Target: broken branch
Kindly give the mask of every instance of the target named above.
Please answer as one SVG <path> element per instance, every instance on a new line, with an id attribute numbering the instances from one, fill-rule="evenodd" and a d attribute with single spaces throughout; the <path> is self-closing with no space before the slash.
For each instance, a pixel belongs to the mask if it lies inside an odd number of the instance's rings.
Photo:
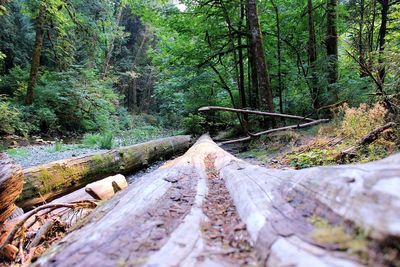
<path id="1" fill-rule="evenodd" d="M 234 143 L 240 142 L 247 141 L 265 134 L 267 134 L 275 132 L 283 131 L 291 129 L 296 129 L 303 128 L 315 125 L 329 121 L 329 119 L 322 119 L 318 120 L 302 124 L 293 125 L 277 128 L 264 131 L 255 134 L 251 134 L 249 133 L 250 136 L 232 140 L 227 141 L 219 143 L 219 145 L 229 144 Z"/>
<path id="2" fill-rule="evenodd" d="M 260 115 L 260 116 L 275 117 L 285 118 L 292 119 L 314 122 L 315 120 L 313 119 L 300 116 L 286 114 L 276 113 L 266 112 L 253 110 L 241 109 L 223 107 L 215 106 L 207 106 L 198 109 L 199 112 L 205 112 L 213 110 L 225 111 L 229 112 L 242 113 Z"/>

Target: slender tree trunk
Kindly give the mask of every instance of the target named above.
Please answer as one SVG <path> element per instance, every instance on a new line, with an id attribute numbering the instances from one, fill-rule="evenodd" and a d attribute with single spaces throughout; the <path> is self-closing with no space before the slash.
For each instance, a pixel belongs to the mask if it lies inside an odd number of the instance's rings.
<path id="1" fill-rule="evenodd" d="M 104 60 L 102 79 L 106 78 L 108 73 L 110 61 L 112 56 L 115 44 L 115 40 L 116 34 L 114 33 L 112 33 L 112 37 L 110 43 L 109 42 L 109 47 L 106 53 L 105 62 Z M 123 8 L 123 4 L 120 2 L 118 7 L 116 21 L 116 28 L 119 26 L 122 15 Z M 114 30 L 112 31 L 117 31 L 117 29 L 112 29 Z"/>
<path id="2" fill-rule="evenodd" d="M 313 5 L 312 0 L 308 0 L 308 29 L 309 33 L 308 46 L 308 57 L 309 65 L 311 72 L 311 89 L 312 105 L 314 109 L 318 109 L 319 105 L 320 105 L 319 100 L 319 91 L 318 80 L 316 70 L 317 51 L 316 50 L 316 41 L 314 25 L 313 16 Z"/>
<path id="3" fill-rule="evenodd" d="M 257 7 L 256 0 L 247 0 L 247 14 L 249 26 L 250 34 L 250 45 L 252 52 L 254 68 L 257 74 L 257 79 L 260 102 L 261 109 L 268 110 L 266 111 L 273 112 L 274 110 L 273 101 L 272 88 L 269 77 L 269 75 L 264 52 L 264 46 L 257 11 Z"/>
<path id="4" fill-rule="evenodd" d="M 382 85 L 384 84 L 385 72 L 384 60 L 383 58 L 386 40 L 385 39 L 387 31 L 388 14 L 389 6 L 389 0 L 379 0 L 379 1 L 381 5 L 381 24 L 379 32 L 379 57 L 378 61 L 379 65 L 379 78 Z"/>
<path id="5" fill-rule="evenodd" d="M 36 19 L 36 32 L 35 41 L 32 58 L 31 69 L 28 83 L 27 92 L 25 100 L 25 105 L 32 105 L 34 98 L 34 90 L 36 83 L 40 65 L 40 59 L 42 47 L 43 46 L 44 28 L 46 16 L 47 7 L 43 0 L 40 4 L 39 11 L 38 15 Z"/>
<path id="6" fill-rule="evenodd" d="M 363 32 L 364 24 L 364 17 L 365 9 L 364 0 L 361 0 L 360 3 L 360 18 L 359 25 L 358 40 L 359 60 L 361 64 L 365 65 L 365 48 L 363 38 L 364 30 Z M 360 71 L 360 75 L 361 77 L 365 77 L 367 74 L 363 70 L 361 67 Z"/>
<path id="7" fill-rule="evenodd" d="M 245 84 L 244 69 L 244 59 L 242 45 L 242 37 L 240 33 L 238 36 L 238 53 L 239 75 L 239 79 L 238 79 L 240 102 L 242 108 L 244 108 L 247 106 L 246 99 L 245 87 L 244 82 Z M 245 17 L 245 9 L 243 1 L 241 1 L 240 6 L 240 16 L 239 31 L 242 31 L 242 28 Z M 243 123 L 246 131 L 248 128 L 248 121 L 249 119 L 247 114 L 243 114 Z"/>
<path id="8" fill-rule="evenodd" d="M 277 50 L 278 70 L 278 84 L 279 104 L 280 112 L 283 113 L 283 99 L 282 92 L 283 94 L 282 74 L 282 69 L 281 44 L 282 44 L 281 39 L 280 21 L 279 10 L 277 6 L 273 0 L 271 0 L 275 13 L 276 20 L 277 40 Z"/>
<path id="9" fill-rule="evenodd" d="M 329 85 L 335 84 L 338 79 L 338 44 L 337 25 L 336 27 L 337 21 L 337 10 L 338 0 L 327 0 L 327 28 L 326 45 L 326 49 L 329 62 L 328 71 L 328 81 Z M 335 104 L 338 100 L 338 96 L 335 87 L 330 86 L 329 89 L 330 93 L 334 98 Z"/>

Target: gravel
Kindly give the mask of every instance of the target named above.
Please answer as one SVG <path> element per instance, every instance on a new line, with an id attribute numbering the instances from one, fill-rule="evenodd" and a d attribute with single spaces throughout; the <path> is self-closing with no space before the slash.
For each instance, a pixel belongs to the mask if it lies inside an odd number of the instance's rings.
<path id="1" fill-rule="evenodd" d="M 63 159 L 77 157 L 86 155 L 97 152 L 102 152 L 107 150 L 95 148 L 86 148 L 78 147 L 75 145 L 63 145 L 63 151 L 54 151 L 54 145 L 36 145 L 32 146 L 27 146 L 22 148 L 18 148 L 17 152 L 14 154 L 9 152 L 10 156 L 12 156 L 16 161 L 19 164 L 24 168 L 26 168 L 51 162 Z"/>

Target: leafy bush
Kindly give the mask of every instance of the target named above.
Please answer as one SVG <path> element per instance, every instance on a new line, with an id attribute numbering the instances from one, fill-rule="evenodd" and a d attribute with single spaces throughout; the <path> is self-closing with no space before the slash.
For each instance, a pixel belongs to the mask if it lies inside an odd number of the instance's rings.
<path id="1" fill-rule="evenodd" d="M 99 143 L 99 147 L 103 149 L 111 149 L 113 146 L 113 134 L 111 132 L 107 132 L 100 135 Z"/>
<path id="2" fill-rule="evenodd" d="M 30 133 L 45 133 L 50 134 L 73 131 L 76 132 L 98 132 L 117 131 L 132 127 L 132 120 L 125 108 L 119 105 L 121 96 L 114 92 L 113 87 L 114 80 L 110 79 L 98 79 L 98 73 L 91 70 L 85 70 L 79 67 L 76 67 L 68 71 L 58 72 L 42 71 L 35 90 L 35 96 L 33 105 L 27 107 L 23 104 L 26 93 L 26 85 L 28 70 L 23 70 L 19 68 L 14 68 L 4 79 L 0 84 L 0 90 L 6 91 L 12 98 L 10 100 L 15 108 L 10 120 L 15 122 L 22 121 L 26 122 L 25 130 Z M 14 127 L 8 123 L 4 123 L 7 132 L 13 132 Z M 10 112 L 10 107 L 3 103 L 2 108 L 7 108 Z M 9 113 L 3 113 L 10 117 Z"/>
<path id="3" fill-rule="evenodd" d="M 20 112 L 8 102 L 7 102 L 3 99 L 0 98 L 0 134 L 2 133 L 11 134 L 16 133 L 20 133 L 25 135 L 27 132 L 27 128 L 25 124 L 23 122 L 21 117 L 22 117 Z"/>
<path id="4" fill-rule="evenodd" d="M 204 117 L 199 115 L 192 114 L 190 113 L 187 117 L 183 119 L 183 124 L 184 128 L 187 133 L 195 135 L 199 135 L 203 133 L 204 131 L 203 125 L 206 121 Z"/>
<path id="5" fill-rule="evenodd" d="M 351 139 L 356 140 L 361 138 L 376 128 L 383 125 L 385 122 L 385 116 L 387 112 L 385 108 L 381 104 L 377 103 L 372 108 L 365 104 L 361 104 L 358 108 L 351 108 L 346 105 L 344 105 L 340 112 L 343 114 L 343 120 L 338 131 L 342 136 L 346 136 Z"/>

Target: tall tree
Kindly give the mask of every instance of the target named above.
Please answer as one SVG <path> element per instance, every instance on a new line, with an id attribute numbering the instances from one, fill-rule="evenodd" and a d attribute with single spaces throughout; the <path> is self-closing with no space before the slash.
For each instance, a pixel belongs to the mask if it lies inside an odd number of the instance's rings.
<path id="1" fill-rule="evenodd" d="M 327 0 L 327 28 L 326 45 L 326 49 L 329 62 L 328 73 L 328 83 L 333 84 L 337 82 L 338 78 L 338 44 L 337 25 L 336 27 L 337 21 L 337 10 L 338 0 Z"/>
<path id="2" fill-rule="evenodd" d="M 315 110 L 320 106 L 319 99 L 319 89 L 317 73 L 316 69 L 317 53 L 316 42 L 316 38 L 314 24 L 313 9 L 313 5 L 312 0 L 308 0 L 307 6 L 308 20 L 308 57 L 309 69 L 311 72 L 311 76 L 310 83 L 311 91 L 312 105 Z"/>
<path id="3" fill-rule="evenodd" d="M 249 39 L 250 48 L 252 51 L 251 55 L 253 58 L 252 62 L 256 71 L 257 77 L 257 82 L 259 94 L 261 108 L 273 112 L 274 110 L 272 88 L 270 80 L 266 61 L 263 40 L 258 15 L 256 0 L 247 0 L 247 15 L 249 27 L 250 35 L 250 41 Z"/>
<path id="4" fill-rule="evenodd" d="M 41 1 L 39 6 L 39 10 L 36 19 L 36 31 L 35 42 L 32 57 L 31 69 L 30 73 L 25 101 L 26 105 L 30 105 L 33 103 L 34 95 L 34 90 L 36 83 L 40 65 L 40 58 L 43 44 L 44 28 L 45 24 L 47 7 L 46 5 L 46 1 Z"/>
<path id="5" fill-rule="evenodd" d="M 385 69 L 383 56 L 385 48 L 387 28 L 388 18 L 389 4 L 389 0 L 378 0 L 381 5 L 381 22 L 378 39 L 379 37 L 379 57 L 378 61 L 379 65 L 379 78 L 380 82 L 383 86 L 384 82 L 385 76 Z"/>

